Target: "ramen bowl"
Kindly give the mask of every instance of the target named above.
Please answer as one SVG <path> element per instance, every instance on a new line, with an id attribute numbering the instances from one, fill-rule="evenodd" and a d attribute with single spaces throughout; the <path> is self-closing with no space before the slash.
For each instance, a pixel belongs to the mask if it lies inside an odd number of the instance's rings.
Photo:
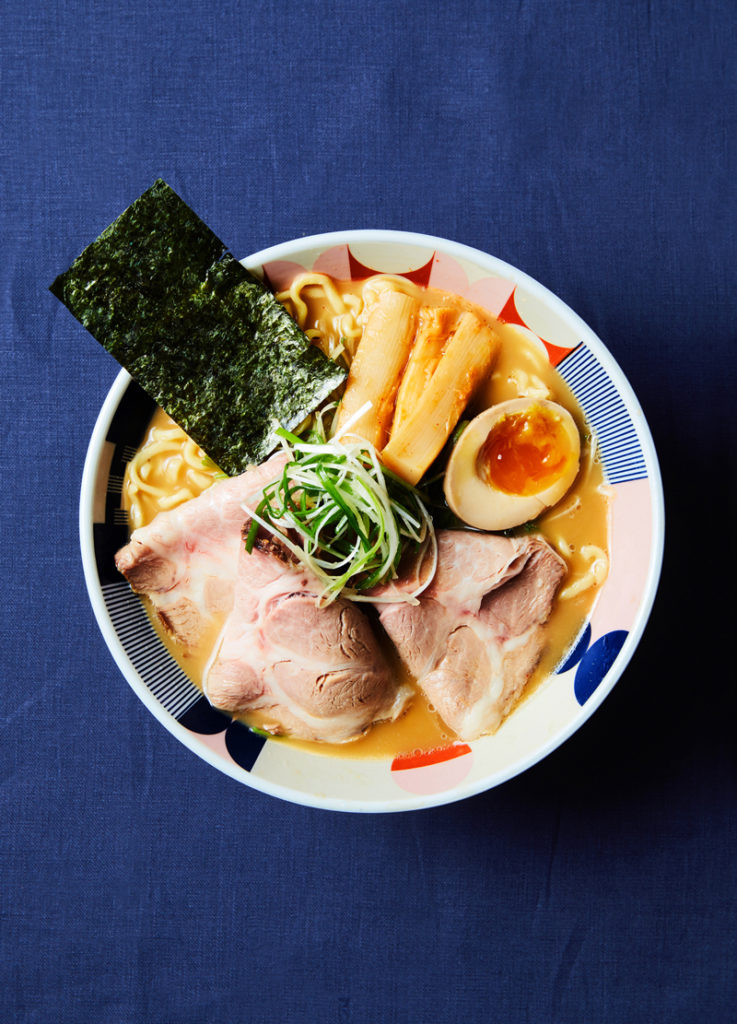
<path id="1" fill-rule="evenodd" d="M 610 571 L 587 618 L 564 657 L 507 718 L 495 734 L 470 742 L 454 742 L 433 750 L 383 759 L 328 755 L 258 733 L 212 707 L 164 646 L 142 603 L 115 568 L 114 555 L 128 540 L 128 525 L 121 498 L 125 466 L 140 445 L 155 406 L 124 370 L 118 375 L 98 416 L 84 467 L 80 507 L 81 550 L 88 592 L 101 632 L 123 676 L 154 717 L 189 749 L 235 781 L 284 800 L 325 809 L 359 812 L 392 812 L 426 808 L 466 798 L 501 784 L 534 765 L 564 742 L 597 710 L 624 671 L 643 633 L 654 599 L 661 568 L 664 531 L 661 477 L 650 432 L 636 397 L 615 360 L 587 325 L 555 295 L 514 267 L 472 248 L 431 236 L 391 231 L 360 230 L 326 234 L 285 242 L 242 260 L 277 286 L 301 269 L 315 269 L 342 280 L 365 278 L 370 273 L 404 274 L 416 283 L 458 293 L 537 341 L 572 391 L 595 438 L 605 479 L 613 495 L 609 536 Z"/>

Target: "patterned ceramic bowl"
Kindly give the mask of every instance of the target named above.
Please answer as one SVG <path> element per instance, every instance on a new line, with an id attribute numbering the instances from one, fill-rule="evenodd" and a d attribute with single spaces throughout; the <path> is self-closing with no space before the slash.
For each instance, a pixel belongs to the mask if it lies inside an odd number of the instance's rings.
<path id="1" fill-rule="evenodd" d="M 507 719 L 496 734 L 470 743 L 457 743 L 425 755 L 384 761 L 328 757 L 265 738 L 212 708 L 163 647 L 141 604 L 114 567 L 113 554 L 126 542 L 128 527 L 120 505 L 124 466 L 141 441 L 154 407 L 124 370 L 119 374 L 102 408 L 89 447 L 81 489 L 80 526 L 83 563 L 89 595 L 102 633 L 123 675 L 154 716 L 192 751 L 237 781 L 283 799 L 320 808 L 362 812 L 385 812 L 424 808 L 465 798 L 512 778 L 552 752 L 598 708 L 624 670 L 642 634 L 653 603 L 661 567 L 664 531 L 662 490 L 658 464 L 649 429 L 630 385 L 600 340 L 563 302 L 519 270 L 479 251 L 434 237 L 391 231 L 351 231 L 308 237 L 278 245 L 244 260 L 249 269 L 264 267 L 271 281 L 281 286 L 297 271 L 314 268 L 341 279 L 362 278 L 370 271 L 408 274 L 414 281 L 458 293 L 539 340 L 575 395 L 596 438 L 606 478 L 613 491 L 609 574 L 577 642 L 564 660 Z"/>

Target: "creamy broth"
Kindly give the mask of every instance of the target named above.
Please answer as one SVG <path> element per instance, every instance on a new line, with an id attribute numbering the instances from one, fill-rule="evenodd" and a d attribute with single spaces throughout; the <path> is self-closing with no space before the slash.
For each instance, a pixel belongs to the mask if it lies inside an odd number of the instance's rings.
<path id="1" fill-rule="evenodd" d="M 576 638 L 595 601 L 605 570 L 591 582 L 592 550 L 608 555 L 609 495 L 583 415 L 567 385 L 549 362 L 545 351 L 520 330 L 499 321 L 462 298 L 436 289 L 421 289 L 423 306 L 453 305 L 468 310 L 490 323 L 501 340 L 494 370 L 463 417 L 467 419 L 491 405 L 522 395 L 549 398 L 567 408 L 574 418 L 582 438 L 581 467 L 576 481 L 560 502 L 537 521 L 541 533 L 565 559 L 569 569 L 546 625 L 547 643 L 541 659 L 520 699 L 527 699 L 563 658 Z M 181 448 L 188 440 L 161 409 L 153 417 L 133 469 L 129 465 L 123 490 L 123 504 L 136 527 L 151 521 L 163 506 L 159 495 L 163 487 L 173 506 L 209 487 L 220 474 L 190 440 L 185 458 Z M 408 710 L 396 722 L 375 724 L 365 736 L 345 744 L 331 744 L 281 738 L 285 742 L 332 756 L 382 758 L 430 750 L 457 739 L 418 690 Z M 301 291 L 299 311 L 287 299 L 286 303 L 304 329 L 331 355 L 344 346 L 349 357 L 356 342 L 356 314 L 365 282 L 334 282 L 335 290 L 349 305 L 341 311 L 323 288 L 312 286 Z M 206 644 L 197 652 L 186 651 L 168 634 L 149 605 L 149 614 L 164 644 L 194 683 L 201 687 L 203 672 L 220 631 L 214 626 Z M 408 677 L 388 640 L 385 649 L 400 682 Z M 245 717 L 247 724 L 258 728 L 265 719 L 257 711 Z M 144 458 L 146 450 L 156 453 L 149 461 Z"/>

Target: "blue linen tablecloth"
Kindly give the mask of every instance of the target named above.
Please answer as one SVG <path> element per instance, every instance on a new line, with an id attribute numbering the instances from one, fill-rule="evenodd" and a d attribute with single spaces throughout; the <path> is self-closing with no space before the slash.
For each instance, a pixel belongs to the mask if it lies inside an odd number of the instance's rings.
<path id="1" fill-rule="evenodd" d="M 3 575 L 0 831 L 0 1020 L 44 1022 L 352 1022 L 372 1024 L 734 1021 L 737 995 L 734 607 L 734 417 L 737 232 L 737 15 L 733 3 L 497 0 L 206 3 L 132 0 L 123 4 L 9 0 L 0 37 L 2 100 L 2 502 L 0 506 Z M 384 227 L 426 232 L 472 245 L 517 265 L 558 294 L 594 328 L 630 378 L 650 422 L 664 473 L 668 536 L 661 588 L 645 638 L 612 695 L 579 733 L 535 768 L 485 795 L 431 811 L 375 817 L 321 812 L 263 796 L 220 774 L 175 741 L 132 694 L 106 650 L 85 594 L 78 544 L 78 493 L 86 444 L 117 367 L 47 291 L 50 282 L 92 238 L 159 175 L 167 179 L 239 256 L 296 236 L 349 227 Z"/>

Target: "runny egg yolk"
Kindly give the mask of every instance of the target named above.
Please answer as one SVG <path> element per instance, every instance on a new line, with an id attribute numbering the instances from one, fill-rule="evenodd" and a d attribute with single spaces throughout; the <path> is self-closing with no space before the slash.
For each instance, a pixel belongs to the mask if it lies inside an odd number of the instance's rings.
<path id="1" fill-rule="evenodd" d="M 571 457 L 570 441 L 563 422 L 553 409 L 539 405 L 533 405 L 528 410 L 504 415 L 492 428 L 477 455 L 477 473 L 492 486 L 506 493 L 525 496 L 537 493 L 552 485 L 560 476 Z"/>

